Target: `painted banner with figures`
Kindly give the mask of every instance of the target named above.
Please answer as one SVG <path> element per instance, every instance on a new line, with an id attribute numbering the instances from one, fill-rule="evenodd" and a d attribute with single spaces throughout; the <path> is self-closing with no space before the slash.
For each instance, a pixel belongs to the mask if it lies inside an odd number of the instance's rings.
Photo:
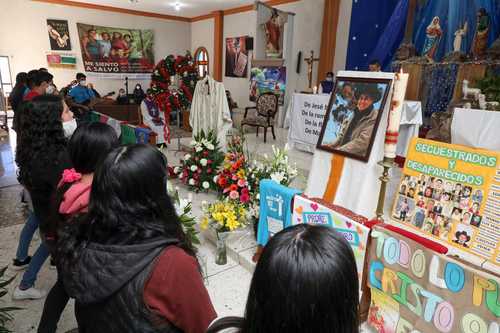
<path id="1" fill-rule="evenodd" d="M 437 240 L 490 261 L 500 267 L 500 153 L 422 139 L 414 139 L 410 145 L 402 179 L 395 200 L 391 216 L 393 220 Z"/>
<path id="2" fill-rule="evenodd" d="M 154 59 L 154 34 L 153 30 L 144 30 L 97 26 L 87 24 L 77 23 L 78 32 L 85 71 L 90 72 L 106 74 L 139 73 L 151 73 L 155 64 Z"/>
<path id="3" fill-rule="evenodd" d="M 315 200 L 312 200 L 298 194 L 294 199 L 294 203 L 292 221 L 293 225 L 305 223 L 315 225 L 323 225 L 332 227 L 344 237 L 352 247 L 355 257 L 359 277 L 361 283 L 362 279 L 366 252 L 370 229 L 362 224 L 356 221 Z"/>
<path id="4" fill-rule="evenodd" d="M 378 332 L 390 333 L 403 332 L 442 332 L 485 333 L 500 332 L 500 306 L 499 302 L 500 290 L 500 282 L 498 277 L 472 269 L 444 256 L 440 255 L 412 240 L 376 225 L 370 234 L 372 238 L 368 252 L 368 284 L 371 289 L 371 301 L 367 324 Z"/>

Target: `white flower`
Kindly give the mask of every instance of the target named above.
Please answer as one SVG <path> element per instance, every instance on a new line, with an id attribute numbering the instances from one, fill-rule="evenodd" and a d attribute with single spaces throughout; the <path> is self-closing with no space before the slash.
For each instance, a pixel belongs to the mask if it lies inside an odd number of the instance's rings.
<path id="1" fill-rule="evenodd" d="M 179 173 L 178 178 L 182 178 L 183 177 L 182 173 Z"/>
<path id="2" fill-rule="evenodd" d="M 210 185 L 208 181 L 204 181 L 202 184 L 203 188 L 205 189 L 209 189 L 210 187 Z"/>
<path id="3" fill-rule="evenodd" d="M 197 152 L 201 152 L 203 150 L 202 146 L 198 145 L 195 147 L 195 151 Z"/>
<path id="4" fill-rule="evenodd" d="M 260 193 L 257 193 L 256 195 L 256 199 L 258 199 L 259 201 L 260 197 Z"/>
<path id="5" fill-rule="evenodd" d="M 218 175 L 214 176 L 213 181 L 215 182 L 213 183 L 217 183 L 218 179 Z"/>
<path id="6" fill-rule="evenodd" d="M 192 177 L 190 180 L 189 178 L 189 185 L 193 186 L 194 184 L 195 186 L 195 181 Z"/>
<path id="7" fill-rule="evenodd" d="M 190 159 L 191 159 L 191 155 L 190 154 L 186 154 L 184 157 L 184 161 L 185 159 L 186 161 Z"/>
<path id="8" fill-rule="evenodd" d="M 197 145 L 197 141 L 193 140 L 190 142 L 190 146 L 195 147 L 193 146 Z"/>
<path id="9" fill-rule="evenodd" d="M 192 171 L 193 172 L 197 171 L 198 167 L 199 166 L 193 165 L 190 167 L 191 172 Z"/>
<path id="10" fill-rule="evenodd" d="M 174 169 L 174 173 L 177 174 L 180 172 L 180 168 L 179 167 L 175 167 Z"/>
<path id="11" fill-rule="evenodd" d="M 210 144 L 206 145 L 207 149 L 210 150 L 214 150 L 215 148 L 213 144 L 212 143 L 208 143 Z"/>
<path id="12" fill-rule="evenodd" d="M 205 160 L 204 158 L 200 160 L 201 167 L 202 166 L 206 166 L 208 162 L 206 158 Z"/>
<path id="13" fill-rule="evenodd" d="M 282 172 L 279 172 L 271 174 L 271 179 L 278 183 L 279 184 L 283 181 L 284 177 L 284 174 Z"/>

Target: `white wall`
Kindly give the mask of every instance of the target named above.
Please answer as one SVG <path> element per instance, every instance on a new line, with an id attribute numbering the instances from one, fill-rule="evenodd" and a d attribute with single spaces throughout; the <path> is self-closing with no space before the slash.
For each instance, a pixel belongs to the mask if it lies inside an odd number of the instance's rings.
<path id="1" fill-rule="evenodd" d="M 77 30 L 76 22 L 115 27 L 146 29 L 154 29 L 155 37 L 155 62 L 170 54 L 184 54 L 186 50 L 191 49 L 191 23 L 143 17 L 139 16 L 44 3 L 34 2 L 27 0 L 2 0 L 2 6 L 0 13 L 0 55 L 6 55 L 10 57 L 12 75 L 14 80 L 16 73 L 23 71 L 28 71 L 34 68 L 47 67 L 45 51 L 50 51 L 50 45 L 46 27 L 46 18 L 68 20 L 72 47 L 72 52 L 77 55 L 77 66 L 76 70 L 49 68 L 50 72 L 55 76 L 55 83 L 60 87 L 70 82 L 75 76 L 76 72 L 83 71 L 83 67 Z M 109 79 L 102 79 L 95 77 L 89 77 L 87 81 L 94 82 L 98 92 L 105 93 L 112 91 L 116 91 L 123 86 L 123 80 Z M 149 81 L 140 81 L 144 87 L 149 86 Z M 129 85 L 132 89 L 136 81 L 131 80 Z"/>
<path id="2" fill-rule="evenodd" d="M 340 0 L 340 9 L 339 20 L 337 28 L 337 36 L 335 53 L 334 62 L 333 72 L 335 73 L 340 70 L 345 70 L 347 53 L 350 24 L 352 8 L 352 0 Z"/>
<path id="3" fill-rule="evenodd" d="M 200 47 L 205 47 L 209 55 L 209 74 L 212 75 L 213 74 L 214 56 L 214 18 L 208 19 L 191 23 L 191 51 L 194 57 L 194 52 Z"/>

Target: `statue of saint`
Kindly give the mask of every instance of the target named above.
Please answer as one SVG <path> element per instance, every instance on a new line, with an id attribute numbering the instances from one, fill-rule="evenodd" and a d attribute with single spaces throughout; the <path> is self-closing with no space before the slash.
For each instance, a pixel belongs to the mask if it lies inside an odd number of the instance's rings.
<path id="1" fill-rule="evenodd" d="M 466 21 L 463 26 L 463 27 L 458 29 L 455 33 L 455 36 L 453 46 L 454 47 L 453 51 L 456 52 L 461 52 L 461 48 L 463 37 L 467 33 L 468 27 L 467 21 Z"/>
<path id="2" fill-rule="evenodd" d="M 474 59 L 478 59 L 483 58 L 486 53 L 487 48 L 488 44 L 488 39 L 490 24 L 490 19 L 488 14 L 485 8 L 481 8 L 478 10 L 477 17 L 476 32 L 474 38 L 471 51 L 473 55 Z"/>
<path id="3" fill-rule="evenodd" d="M 281 17 L 276 9 L 272 9 L 271 18 L 263 25 L 266 35 L 266 56 L 273 58 L 283 58 L 283 45 L 284 21 Z"/>
<path id="4" fill-rule="evenodd" d="M 429 25 L 426 30 L 426 37 L 422 51 L 422 55 L 426 57 L 429 61 L 433 62 L 434 60 L 435 54 L 438 48 L 441 37 L 443 32 L 440 26 L 440 18 L 437 16 L 435 16 L 432 21 Z"/>

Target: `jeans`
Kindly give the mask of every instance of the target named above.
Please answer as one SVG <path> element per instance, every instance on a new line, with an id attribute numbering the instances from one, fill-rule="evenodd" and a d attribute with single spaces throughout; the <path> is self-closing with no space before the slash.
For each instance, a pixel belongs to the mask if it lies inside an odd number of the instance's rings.
<path id="1" fill-rule="evenodd" d="M 69 297 L 65 290 L 65 289 L 58 272 L 58 278 L 56 284 L 52 288 L 46 298 L 41 319 L 38 328 L 37 333 L 55 333 L 57 329 L 57 325 L 64 310 L 69 300 Z"/>
<path id="2" fill-rule="evenodd" d="M 46 260 L 49 256 L 49 250 L 45 243 L 42 241 L 31 259 L 29 266 L 24 274 L 19 287 L 21 290 L 25 290 L 34 286 L 38 273 Z M 21 233 L 18 248 L 16 255 L 17 259 L 22 260 L 27 259 L 29 246 L 34 234 L 38 228 L 39 223 L 38 219 L 32 211 Z"/>

